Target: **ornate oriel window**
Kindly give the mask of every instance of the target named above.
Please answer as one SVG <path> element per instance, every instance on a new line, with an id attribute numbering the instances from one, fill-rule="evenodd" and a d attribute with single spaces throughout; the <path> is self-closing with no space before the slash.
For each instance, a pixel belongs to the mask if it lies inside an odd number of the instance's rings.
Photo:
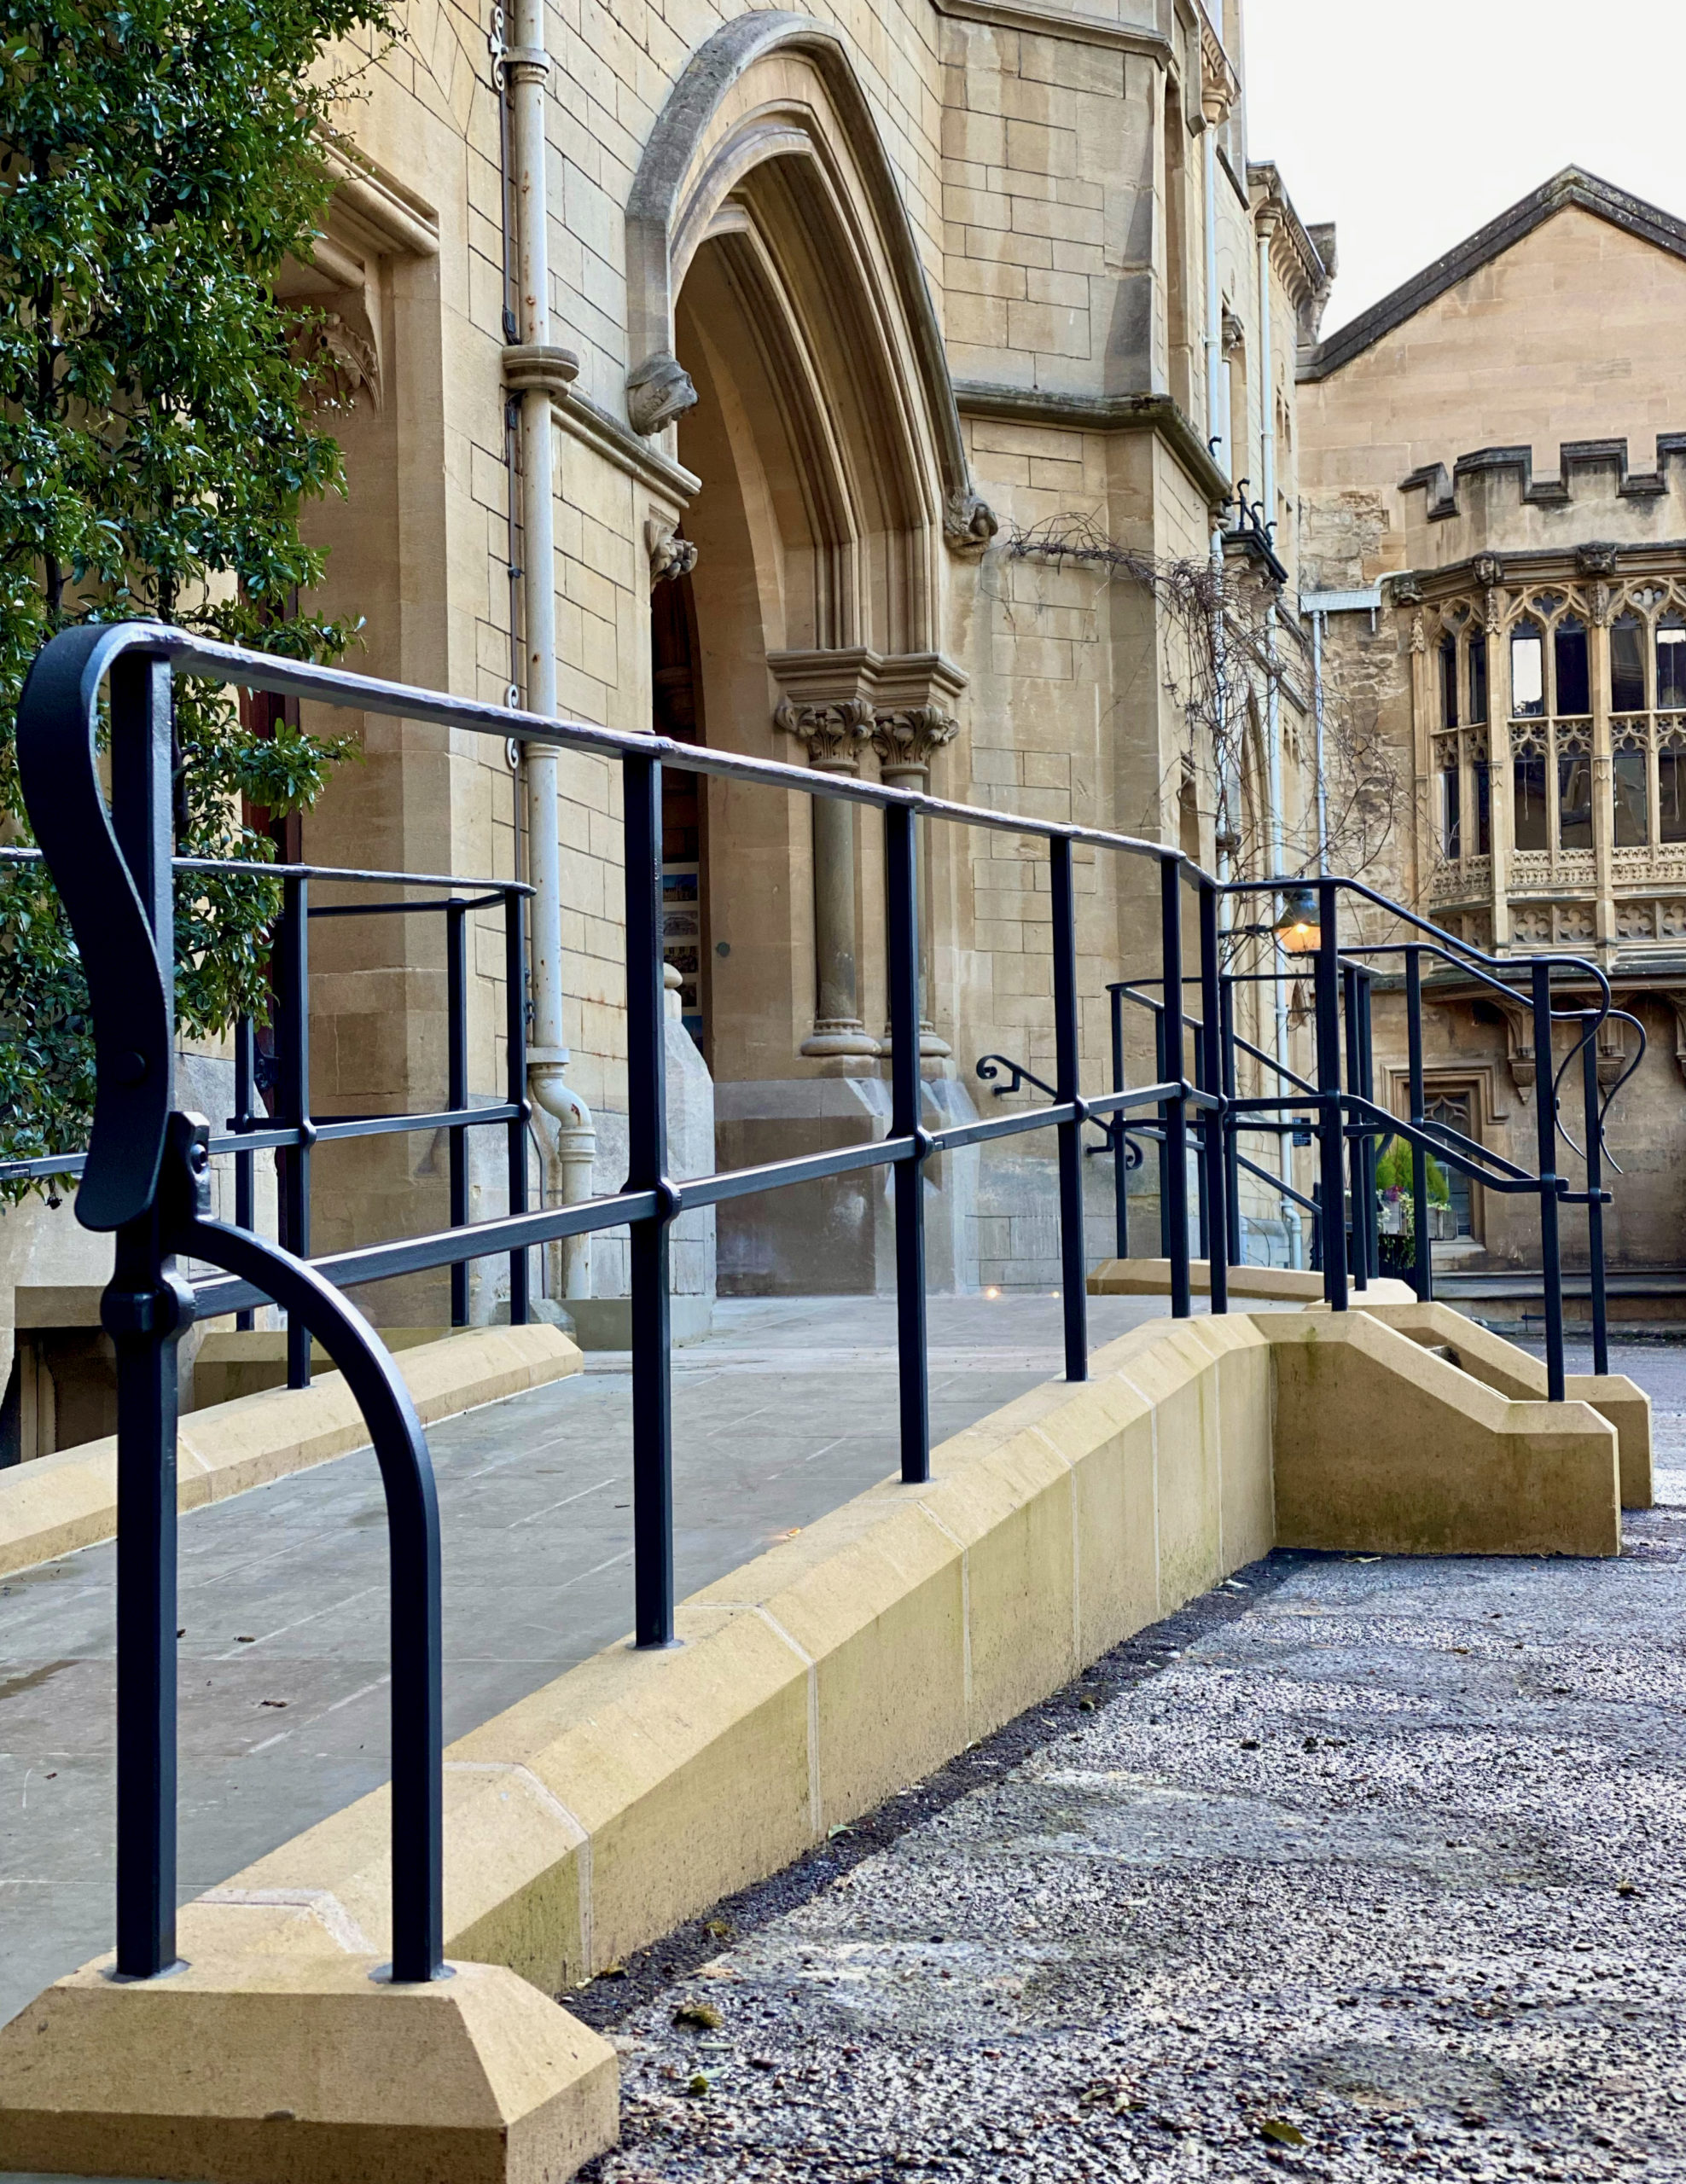
<path id="1" fill-rule="evenodd" d="M 1677 941 L 1686 931 L 1686 573 L 1630 574 L 1625 553 L 1619 578 L 1573 575 L 1520 582 L 1490 557 L 1450 573 L 1447 595 L 1422 603 L 1413 647 L 1426 670 L 1416 684 L 1433 902 L 1469 906 L 1468 934 L 1562 945 Z"/>

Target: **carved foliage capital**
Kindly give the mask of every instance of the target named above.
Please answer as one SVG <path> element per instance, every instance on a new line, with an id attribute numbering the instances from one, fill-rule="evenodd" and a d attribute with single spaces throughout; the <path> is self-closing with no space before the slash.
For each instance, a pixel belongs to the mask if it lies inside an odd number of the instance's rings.
<path id="1" fill-rule="evenodd" d="M 938 705 L 929 704 L 877 712 L 871 740 L 882 767 L 892 770 L 927 768 L 935 752 L 952 741 L 958 733 L 958 720 Z"/>
<path id="2" fill-rule="evenodd" d="M 874 710 L 869 701 L 860 698 L 797 705 L 787 698 L 776 709 L 775 720 L 779 729 L 807 744 L 811 761 L 817 766 L 853 771 L 874 731 Z"/>

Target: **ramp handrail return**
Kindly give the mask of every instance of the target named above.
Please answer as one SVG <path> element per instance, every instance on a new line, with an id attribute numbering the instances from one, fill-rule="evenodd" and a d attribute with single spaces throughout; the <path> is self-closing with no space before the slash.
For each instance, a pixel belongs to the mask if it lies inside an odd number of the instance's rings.
<path id="1" fill-rule="evenodd" d="M 1241 1101 L 1226 1094 L 1220 884 L 1174 847 L 670 740 L 535 715 L 202 640 L 165 625 L 130 622 L 63 632 L 37 656 L 19 707 L 18 764 L 30 824 L 66 907 L 88 983 L 97 1062 L 96 1112 L 75 1205 L 82 1225 L 115 1234 L 115 1270 L 102 1304 L 118 1372 L 117 1977 L 153 1978 L 176 1962 L 176 1345 L 190 1321 L 276 1303 L 288 1313 L 294 1374 L 305 1373 L 313 1333 L 343 1370 L 369 1424 L 387 1493 L 390 1551 L 394 1980 L 443 1975 L 439 1547 L 432 1468 L 413 1404 L 386 1350 L 342 1289 L 508 1253 L 514 1321 L 528 1315 L 525 1253 L 555 1239 L 630 1228 L 635 1643 L 650 1648 L 675 1642 L 668 1228 L 680 1210 L 887 1165 L 893 1184 L 902 1480 L 923 1484 L 931 1467 L 922 1169 L 935 1153 L 1029 1131 L 1056 1131 L 1065 1366 L 1072 1381 L 1088 1376 L 1081 1127 L 1157 1110 L 1174 1315 L 1191 1313 L 1186 1159 L 1195 1117 L 1210 1232 L 1211 1310 L 1227 1310 L 1227 1121 L 1240 1113 L 1306 1106 L 1307 1094 Z M 528 1211 L 522 1142 L 526 1121 L 519 884 L 427 881 L 482 892 L 445 903 L 455 926 L 496 895 L 504 908 L 510 1057 L 506 1101 L 492 1111 L 468 1107 L 466 1067 L 453 1055 L 447 1107 L 433 1115 L 316 1119 L 308 1112 L 308 886 L 321 868 L 253 865 L 288 891 L 277 932 L 281 1114 L 265 1128 L 251 1113 L 251 1054 L 236 1041 L 237 1126 L 228 1139 L 174 1108 L 172 745 L 173 681 L 183 675 L 474 735 L 590 753 L 619 764 L 624 801 L 629 1170 L 621 1190 L 581 1204 Z M 779 792 L 843 800 L 880 811 L 884 824 L 892 1109 L 885 1140 L 675 1182 L 666 1173 L 660 772 L 665 763 Z M 921 1118 L 918 822 L 1002 832 L 1046 845 L 1055 1066 L 1048 1104 L 933 1131 Z M 470 1223 L 455 1179 L 448 1228 L 308 1258 L 308 1153 L 323 1138 L 487 1123 L 509 1129 L 510 1211 Z M 1162 1042 L 1158 1082 L 1082 1093 L 1074 853 L 1080 846 L 1157 866 Z M 1317 974 L 1325 1281 L 1331 1305 L 1348 1304 L 1340 1185 L 1348 1115 L 1380 1113 L 1340 1084 L 1335 907 L 1341 882 L 1325 879 Z M 282 1205 L 292 1252 L 208 1216 L 211 1153 L 269 1147 L 289 1159 Z M 1555 1267 L 1555 1210 L 1567 1187 L 1551 1170 L 1552 1127 L 1544 1123 L 1538 1188 Z M 1183 1011 L 1185 886 L 1195 893 L 1200 1016 Z M 1549 1057 L 1551 962 L 1535 958 L 1532 971 L 1540 1052 Z M 1468 961 L 1465 946 L 1361 886 L 1358 891 Z M 102 694 L 111 752 L 109 804 L 99 777 Z M 1561 1306 L 1552 1324 L 1554 1398 L 1562 1396 Z M 190 1286 L 177 1264 L 186 1256 L 224 1270 Z M 10 1170 L 64 1173 L 76 1156 L 52 1156 Z M 1444 1141 L 1416 1123 L 1390 1126 L 1437 1151 Z M 252 1191 L 237 1170 L 236 1213 L 251 1220 Z M 1182 1067 L 1189 1022 L 1200 1052 L 1193 1077 Z M 340 879 L 413 883 L 410 874 L 340 874 Z M 1248 883 L 1269 895 L 1296 882 Z"/>

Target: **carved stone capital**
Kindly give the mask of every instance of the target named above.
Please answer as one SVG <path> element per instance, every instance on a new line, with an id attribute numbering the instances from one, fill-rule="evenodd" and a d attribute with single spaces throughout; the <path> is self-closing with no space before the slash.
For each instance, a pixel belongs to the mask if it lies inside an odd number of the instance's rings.
<path id="1" fill-rule="evenodd" d="M 658 351 L 630 371 L 626 382 L 627 417 L 634 431 L 641 436 L 650 437 L 696 404 L 699 396 L 689 375 L 672 355 Z"/>
<path id="2" fill-rule="evenodd" d="M 856 772 L 861 753 L 874 735 L 874 711 L 869 700 L 858 698 L 794 705 L 788 698 L 780 701 L 774 716 L 776 727 L 805 743 L 812 764 L 825 770 Z"/>
<path id="3" fill-rule="evenodd" d="M 991 508 L 970 489 L 950 495 L 944 510 L 944 536 L 951 549 L 964 556 L 982 555 L 998 531 L 998 521 Z"/>
<path id="4" fill-rule="evenodd" d="M 695 568 L 698 556 L 697 544 L 677 536 L 674 524 L 665 519 L 652 517 L 646 521 L 644 534 L 649 561 L 652 586 L 687 575 Z"/>
<path id="5" fill-rule="evenodd" d="M 939 705 L 927 704 L 876 712 L 870 738 L 885 776 L 927 770 L 933 755 L 958 735 L 959 722 Z"/>

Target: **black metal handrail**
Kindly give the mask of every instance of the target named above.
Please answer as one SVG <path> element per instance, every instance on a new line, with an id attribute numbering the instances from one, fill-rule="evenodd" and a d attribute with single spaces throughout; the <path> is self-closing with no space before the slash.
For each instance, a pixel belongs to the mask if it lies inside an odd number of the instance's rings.
<path id="1" fill-rule="evenodd" d="M 1341 1085 L 1334 880 L 1320 882 L 1326 926 L 1318 959 L 1317 1089 L 1276 1103 L 1236 1098 L 1226 1014 L 1219 883 L 1175 848 L 1111 832 L 966 805 L 832 773 L 530 714 L 201 641 L 161 625 L 131 624 L 64 633 L 37 657 L 19 710 L 19 767 L 30 820 L 68 914 L 88 982 L 97 1060 L 96 1112 L 75 1206 L 80 1223 L 117 1235 L 117 1269 L 103 1307 L 119 1362 L 119 1972 L 149 1978 L 174 1957 L 175 1344 L 189 1319 L 276 1302 L 287 1310 L 294 1371 L 307 1372 L 309 1334 L 318 1333 L 364 1407 L 387 1487 L 393 1607 L 394 1977 L 427 1978 L 438 1969 L 440 1928 L 438 1538 L 424 1441 L 385 1350 L 338 1292 L 422 1270 L 451 1269 L 455 1312 L 474 1259 L 509 1255 L 513 1321 L 527 1318 L 526 1252 L 550 1240 L 625 1226 L 630 1229 L 635 1643 L 674 1642 L 669 1230 L 679 1211 L 887 1165 L 893 1189 L 901 1478 L 916 1485 L 931 1476 L 922 1170 L 936 1153 L 1030 1131 L 1055 1131 L 1065 1371 L 1076 1382 L 1089 1373 L 1081 1128 L 1092 1119 L 1113 1134 L 1120 1216 L 1132 1133 L 1158 1141 L 1172 1315 L 1192 1312 L 1187 1154 L 1196 1151 L 1212 1312 L 1227 1310 L 1234 1130 L 1270 1104 L 1316 1108 L 1324 1147 L 1321 1204 L 1326 1292 L 1336 1310 L 1348 1304 L 1340 1170 L 1349 1131 L 1369 1141 L 1369 1079 Z M 317 868 L 253 865 L 284 889 L 271 959 L 279 1033 L 276 1118 L 259 1121 L 251 1026 L 235 1040 L 237 1124 L 228 1138 L 173 1110 L 173 929 L 170 775 L 174 677 L 185 674 L 459 731 L 591 752 L 619 764 L 624 816 L 629 1165 L 623 1188 L 578 1204 L 532 1210 L 526 1205 L 525 956 L 517 883 L 428 880 L 445 890 L 454 1042 L 445 1108 L 428 1114 L 316 1120 L 309 1101 L 309 892 Z M 667 1174 L 660 881 L 662 764 L 878 810 L 884 826 L 892 1111 L 885 1140 L 676 1182 Z M 1009 833 L 1046 845 L 1055 1062 L 1045 1105 L 933 1131 L 921 1119 L 919 821 Z M 459 1133 L 485 1122 L 510 1131 L 510 1211 L 472 1223 L 454 1171 L 449 1228 L 310 1258 L 310 1153 L 326 1138 L 433 1127 Z M 1129 1085 L 1115 991 L 1113 1083 L 1104 1093 L 1082 1091 L 1073 848 L 1079 843 L 1157 866 L 1160 962 L 1154 1083 Z M 503 1103 L 478 1112 L 467 1102 L 465 920 L 493 893 L 504 902 L 509 1080 Z M 266 1147 L 282 1157 L 283 1251 L 252 1235 L 251 1156 Z M 236 1154 L 236 1224 L 205 1218 L 206 1163 L 218 1148 Z M 1198 1013 L 1185 1008 L 1184 889 L 1194 894 Z M 102 690 L 109 687 L 110 808 L 98 775 Z M 189 1290 L 175 1263 L 186 1252 L 223 1270 Z M 1548 1173 L 1549 1130 L 1537 1187 L 1555 1222 L 1561 1180 Z M 1532 973 L 1549 1020 L 1550 968 L 1536 961 Z M 409 874 L 346 875 L 392 885 Z"/>

